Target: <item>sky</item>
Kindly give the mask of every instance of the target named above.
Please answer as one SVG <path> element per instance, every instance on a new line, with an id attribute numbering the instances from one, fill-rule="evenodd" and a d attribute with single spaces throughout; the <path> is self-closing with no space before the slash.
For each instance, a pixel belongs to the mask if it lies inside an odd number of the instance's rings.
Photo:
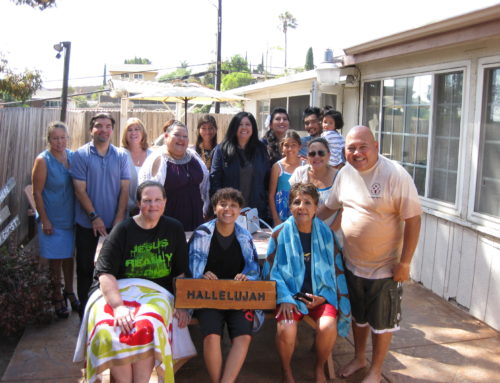
<path id="1" fill-rule="evenodd" d="M 0 0 L 0 18 L 2 29 L 0 36 L 0 51 L 8 61 L 11 68 L 17 70 L 36 69 L 41 71 L 45 89 L 61 87 L 64 59 L 57 59 L 53 45 L 62 41 L 71 41 L 70 86 L 101 84 L 105 64 L 108 68 L 136 56 L 149 59 L 161 73 L 171 72 L 185 60 L 190 66 L 193 73 L 205 70 L 206 64 L 216 60 L 217 0 L 57 0 L 57 7 L 41 11 L 25 6 L 17 6 L 10 0 Z M 284 1 L 262 0 L 222 0 L 222 58 L 227 59 L 236 54 L 246 57 L 254 67 L 264 59 L 266 65 L 274 68 L 272 72 L 278 73 L 284 65 L 284 35 L 278 27 L 280 14 L 288 10 L 296 19 L 299 26 L 288 31 L 288 67 L 303 67 L 308 47 L 313 48 L 315 66 L 320 63 L 327 48 L 333 49 L 335 56 L 342 55 L 342 49 L 379 38 L 472 11 L 498 4 L 498 1 L 484 0 L 465 1 L 449 0 L 422 0 L 415 2 L 396 0 L 352 0 L 346 1 L 324 0 L 290 0 Z"/>

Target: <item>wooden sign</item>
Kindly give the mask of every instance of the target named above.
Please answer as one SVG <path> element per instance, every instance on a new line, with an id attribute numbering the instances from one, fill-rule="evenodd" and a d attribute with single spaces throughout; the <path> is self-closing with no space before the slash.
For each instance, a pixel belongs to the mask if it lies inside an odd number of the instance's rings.
<path id="1" fill-rule="evenodd" d="M 13 188 L 14 188 L 16 183 L 15 182 L 14 177 L 13 179 L 12 177 L 8 179 L 6 184 L 0 189 L 0 203 L 2 203 L 8 195 Z"/>
<path id="2" fill-rule="evenodd" d="M 10 211 L 8 207 L 9 206 L 4 206 L 0 211 L 0 226 L 10 215 Z"/>
<path id="3" fill-rule="evenodd" d="M 0 245 L 2 245 L 12 232 L 18 227 L 20 223 L 19 217 L 17 214 L 1 232 L 0 235 Z"/>
<path id="4" fill-rule="evenodd" d="M 204 308 L 227 309 L 276 309 L 276 287 L 274 281 L 246 281 L 191 279 L 186 278 L 177 278 L 175 281 L 175 308 Z"/>

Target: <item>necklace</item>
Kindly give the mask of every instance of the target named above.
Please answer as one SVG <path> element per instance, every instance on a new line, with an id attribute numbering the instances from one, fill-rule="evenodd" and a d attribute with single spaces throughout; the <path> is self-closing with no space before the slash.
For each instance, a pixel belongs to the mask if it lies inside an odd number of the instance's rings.
<path id="1" fill-rule="evenodd" d="M 164 153 L 164 157 L 165 156 L 167 161 L 175 164 L 182 165 L 188 163 L 191 159 L 192 158 L 190 153 L 188 152 L 185 153 L 184 157 L 177 159 L 171 156 L 168 152 L 168 151 Z"/>

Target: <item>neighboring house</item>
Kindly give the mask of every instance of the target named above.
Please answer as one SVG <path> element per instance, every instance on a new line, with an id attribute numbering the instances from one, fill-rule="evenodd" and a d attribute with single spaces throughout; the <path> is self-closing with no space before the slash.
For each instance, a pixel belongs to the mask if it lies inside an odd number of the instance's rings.
<path id="1" fill-rule="evenodd" d="M 61 108 L 61 101 L 62 89 L 48 89 L 42 88 L 37 91 L 31 98 L 32 99 L 31 106 L 34 107 L 38 107 Z M 68 98 L 68 103 L 67 108 L 73 108 L 75 105 L 74 101 L 70 98 Z"/>
<path id="2" fill-rule="evenodd" d="M 145 64 L 120 64 L 118 65 L 110 65 L 109 70 L 110 75 L 113 80 L 129 80 L 152 81 L 156 81 L 156 77 L 158 74 L 158 72 L 153 65 Z"/>
<path id="3" fill-rule="evenodd" d="M 339 83 L 326 89 L 326 94 L 337 94 L 336 108 L 343 112 L 347 128 L 359 123 L 371 127 L 379 142 L 382 154 L 401 163 L 413 177 L 420 195 L 424 209 L 419 245 L 412 264 L 412 278 L 442 297 L 456 302 L 478 318 L 500 331 L 500 4 L 491 7 L 441 21 L 345 49 L 344 67 L 330 71 L 354 71 L 344 79 L 351 87 Z M 246 103 L 246 110 L 259 114 L 263 106 L 280 97 L 309 97 L 313 105 L 324 106 L 322 84 L 311 75 L 309 89 L 304 85 L 298 90 L 291 81 L 281 85 L 281 92 L 273 88 L 261 87 L 258 92 L 247 87 L 233 91 L 253 101 Z"/>

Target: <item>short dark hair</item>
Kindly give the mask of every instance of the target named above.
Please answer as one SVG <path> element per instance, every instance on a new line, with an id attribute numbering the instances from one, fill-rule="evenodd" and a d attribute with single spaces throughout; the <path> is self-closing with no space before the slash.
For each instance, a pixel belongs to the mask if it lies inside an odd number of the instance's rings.
<path id="1" fill-rule="evenodd" d="M 319 194 L 316 187 L 311 183 L 297 183 L 291 186 L 289 197 L 289 206 L 291 206 L 294 200 L 298 194 L 303 194 L 308 195 L 312 198 L 316 205 L 318 205 L 319 201 Z"/>
<path id="2" fill-rule="evenodd" d="M 114 129 L 115 124 L 115 120 L 111 115 L 110 113 L 101 112 L 93 116 L 90 121 L 90 129 L 91 131 L 94 126 L 95 122 L 98 119 L 104 119 L 102 118 L 109 119 L 111 122 Z"/>
<path id="3" fill-rule="evenodd" d="M 233 201 L 238 203 L 240 207 L 244 207 L 244 198 L 242 194 L 239 190 L 229 187 L 225 188 L 222 188 L 216 191 L 211 198 L 211 203 L 214 208 L 220 201 L 227 200 Z"/>
<path id="4" fill-rule="evenodd" d="M 308 142 L 307 147 L 309 148 L 312 144 L 317 143 L 324 145 L 328 153 L 330 153 L 330 149 L 328 143 L 328 142 L 325 138 L 321 137 L 316 137 L 314 138 Z"/>
<path id="5" fill-rule="evenodd" d="M 303 120 L 307 117 L 311 115 L 316 115 L 317 118 L 320 119 L 322 118 L 322 113 L 319 107 L 307 106 L 303 113 Z"/>
<path id="6" fill-rule="evenodd" d="M 341 129 L 344 125 L 344 123 L 342 115 L 339 111 L 334 110 L 332 107 L 326 106 L 325 107 L 323 111 L 323 119 L 325 116 L 329 116 L 334 120 L 335 124 L 335 129 Z"/>
<path id="7" fill-rule="evenodd" d="M 136 202 L 140 202 L 142 198 L 142 194 L 145 188 L 150 187 L 157 187 L 161 190 L 163 198 L 166 199 L 166 192 L 163 185 L 157 181 L 147 180 L 140 184 L 137 189 L 136 194 Z"/>

